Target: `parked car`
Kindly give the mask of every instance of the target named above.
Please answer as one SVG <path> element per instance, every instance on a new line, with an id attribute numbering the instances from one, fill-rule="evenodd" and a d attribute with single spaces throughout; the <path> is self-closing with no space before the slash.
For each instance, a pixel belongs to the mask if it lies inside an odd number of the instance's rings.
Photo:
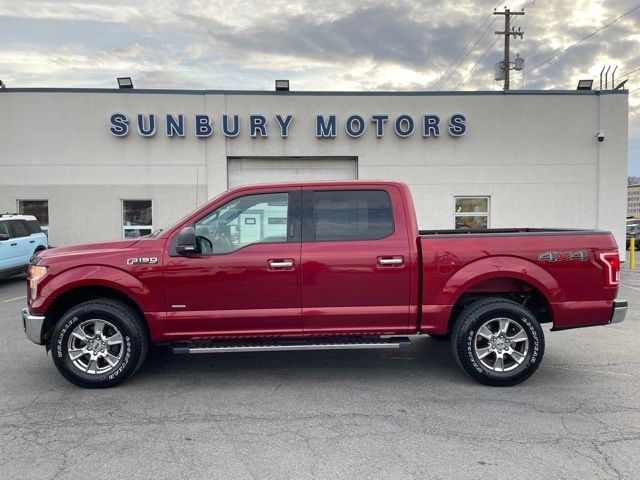
<path id="1" fill-rule="evenodd" d="M 48 248 L 48 240 L 46 234 L 43 233 L 37 220 L 34 216 L 26 215 L 5 213 L 0 215 L 0 277 L 8 277 L 26 272 L 30 260 L 33 255 Z"/>
<path id="2" fill-rule="evenodd" d="M 82 387 L 110 387 L 123 381 L 141 367 L 150 344 L 168 345 L 174 352 L 187 354 L 265 351 L 371 348 L 388 349 L 409 345 L 411 335 L 450 336 L 454 358 L 468 374 L 487 385 L 514 385 L 530 377 L 542 362 L 546 342 L 541 324 L 550 323 L 552 331 L 614 323 L 624 320 L 628 302 L 616 299 L 619 281 L 619 255 L 613 235 L 604 231 L 543 229 L 419 230 L 408 186 L 399 182 L 355 181 L 276 184 L 233 188 L 167 229 L 144 238 L 59 248 L 36 255 L 28 274 L 28 307 L 21 313 L 27 338 L 53 351 L 53 360 L 62 376 Z"/>

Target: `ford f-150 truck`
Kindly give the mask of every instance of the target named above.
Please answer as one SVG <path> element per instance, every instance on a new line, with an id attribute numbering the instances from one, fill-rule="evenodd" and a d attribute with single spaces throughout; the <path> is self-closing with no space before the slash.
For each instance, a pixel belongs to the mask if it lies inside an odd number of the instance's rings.
<path id="1" fill-rule="evenodd" d="M 409 336 L 426 334 L 436 338 L 450 338 L 454 358 L 467 373 L 482 383 L 501 386 L 512 385 L 527 379 L 541 363 L 545 347 L 542 323 L 552 324 L 551 331 L 621 322 L 625 316 L 628 302 L 616 300 L 619 278 L 619 255 L 614 237 L 605 231 L 542 229 L 435 230 L 419 231 L 410 190 L 405 184 L 389 181 L 354 181 L 277 184 L 239 187 L 224 193 L 168 229 L 146 237 L 47 250 L 34 256 L 28 271 L 27 307 L 21 314 L 27 338 L 51 350 L 55 365 L 67 380 L 84 387 L 107 387 L 117 385 L 141 367 L 150 344 L 166 344 L 176 353 L 221 353 L 230 352 L 372 348 L 391 349 L 410 344 Z"/>

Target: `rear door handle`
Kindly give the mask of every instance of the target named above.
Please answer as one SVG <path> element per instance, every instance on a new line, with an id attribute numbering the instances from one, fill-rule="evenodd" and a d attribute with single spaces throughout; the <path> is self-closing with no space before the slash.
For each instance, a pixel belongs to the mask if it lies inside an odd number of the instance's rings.
<path id="1" fill-rule="evenodd" d="M 17 243 L 11 243 L 10 246 L 17 246 Z"/>
<path id="2" fill-rule="evenodd" d="M 396 256 L 398 257 L 378 257 L 377 261 L 379 266 L 384 267 L 398 267 L 403 265 L 404 261 L 402 257 Z"/>
<path id="3" fill-rule="evenodd" d="M 293 259 L 279 259 L 275 260 L 268 260 L 268 267 L 273 270 L 290 270 L 294 268 L 294 263 Z"/>
<path id="4" fill-rule="evenodd" d="M 35 240 L 30 240 L 29 243 L 31 243 L 31 244 L 35 243 Z"/>

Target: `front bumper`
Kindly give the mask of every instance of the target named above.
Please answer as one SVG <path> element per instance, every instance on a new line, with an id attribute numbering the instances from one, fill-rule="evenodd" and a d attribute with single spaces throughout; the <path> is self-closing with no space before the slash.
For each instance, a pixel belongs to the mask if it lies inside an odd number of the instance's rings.
<path id="1" fill-rule="evenodd" d="M 613 304 L 611 320 L 610 321 L 611 324 L 618 323 L 622 322 L 625 318 L 627 312 L 628 304 L 627 300 L 614 300 Z"/>
<path id="2" fill-rule="evenodd" d="M 27 308 L 22 309 L 22 316 L 23 328 L 28 339 L 35 343 L 39 345 L 43 345 L 42 338 L 42 328 L 45 320 L 45 316 L 32 315 L 28 307 Z"/>

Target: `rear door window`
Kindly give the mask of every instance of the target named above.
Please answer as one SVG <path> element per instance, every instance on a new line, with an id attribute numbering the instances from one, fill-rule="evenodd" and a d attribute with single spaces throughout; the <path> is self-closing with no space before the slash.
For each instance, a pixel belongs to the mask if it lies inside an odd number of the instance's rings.
<path id="1" fill-rule="evenodd" d="M 27 220 L 26 223 L 27 228 L 30 234 L 41 233 L 42 231 L 40 226 L 37 220 Z"/>
<path id="2" fill-rule="evenodd" d="M 313 236 L 311 240 L 320 241 L 337 241 L 376 240 L 390 236 L 394 231 L 393 213 L 389 196 L 385 190 L 365 190 L 337 191 L 313 191 L 313 215 L 312 224 Z"/>
<path id="3" fill-rule="evenodd" d="M 25 221 L 21 220 L 9 220 L 9 223 L 12 230 L 12 237 L 16 238 L 25 237 L 29 236 L 30 234 L 27 228 Z"/>

